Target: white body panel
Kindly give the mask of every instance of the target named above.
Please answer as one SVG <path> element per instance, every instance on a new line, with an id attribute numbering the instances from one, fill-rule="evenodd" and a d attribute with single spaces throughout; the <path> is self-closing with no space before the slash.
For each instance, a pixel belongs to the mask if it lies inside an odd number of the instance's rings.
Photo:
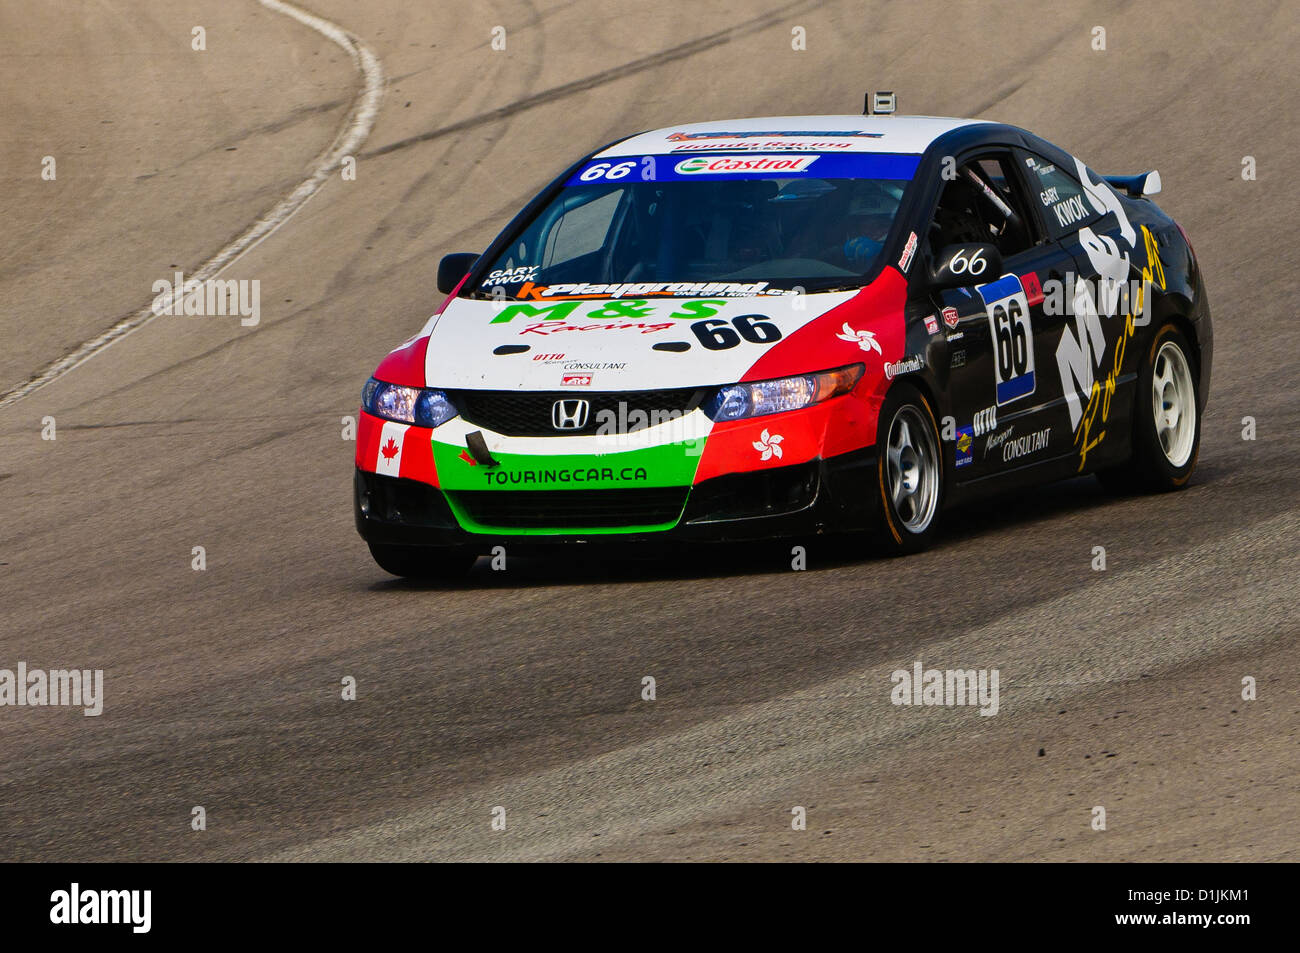
<path id="1" fill-rule="evenodd" d="M 669 318 L 691 299 L 674 298 L 622 299 L 615 303 L 650 309 L 650 316 L 634 318 L 588 318 L 584 314 L 611 304 L 611 299 L 585 300 L 565 320 L 545 320 L 540 316 L 517 315 L 504 322 L 492 323 L 513 303 L 455 298 L 433 324 L 426 356 L 426 383 L 430 387 L 474 389 L 571 390 L 579 397 L 585 391 L 639 390 L 722 384 L 738 381 L 769 348 L 776 347 L 801 327 L 856 295 L 848 292 L 714 299 L 715 317 L 727 321 L 739 315 L 761 315 L 781 329 L 782 340 L 768 345 L 744 341 L 726 350 L 708 350 L 690 329 L 701 317 Z M 527 353 L 493 354 L 499 346 L 527 344 Z M 654 343 L 689 343 L 686 351 L 654 350 Z M 588 377 L 587 384 L 566 385 L 565 377 Z M 559 303 L 550 299 L 526 304 L 545 306 Z"/>
<path id="2" fill-rule="evenodd" d="M 976 124 L 975 120 L 933 117 L 891 116 L 832 116 L 773 117 L 684 124 L 635 135 L 598 154 L 600 158 L 654 154 L 689 154 L 695 152 L 772 152 L 789 151 L 812 152 L 866 152 L 920 154 L 939 136 L 959 127 Z M 833 132 L 841 135 L 817 136 L 818 132 Z"/>

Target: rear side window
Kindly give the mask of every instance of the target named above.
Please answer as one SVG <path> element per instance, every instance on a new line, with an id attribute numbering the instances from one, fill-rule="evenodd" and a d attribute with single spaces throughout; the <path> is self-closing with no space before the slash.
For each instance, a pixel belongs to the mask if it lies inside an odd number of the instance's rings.
<path id="1" fill-rule="evenodd" d="M 1098 216 L 1086 197 L 1081 185 L 1071 174 L 1059 166 L 1034 154 L 1020 153 L 1024 158 L 1026 177 L 1035 196 L 1040 215 L 1053 235 L 1059 238 L 1074 232 Z"/>

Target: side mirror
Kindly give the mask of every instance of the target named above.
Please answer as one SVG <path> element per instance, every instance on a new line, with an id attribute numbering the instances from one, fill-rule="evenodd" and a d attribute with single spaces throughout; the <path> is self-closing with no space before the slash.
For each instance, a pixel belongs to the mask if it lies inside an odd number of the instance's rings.
<path id="1" fill-rule="evenodd" d="M 477 253 L 453 253 L 443 257 L 440 262 L 437 275 L 437 285 L 438 291 L 444 294 L 450 294 L 470 271 L 479 257 Z"/>
<path id="2" fill-rule="evenodd" d="M 1002 275 L 1002 259 L 995 245 L 987 243 L 968 242 L 946 246 L 939 251 L 931 267 L 930 276 L 930 286 L 936 289 L 968 287 L 993 281 Z"/>

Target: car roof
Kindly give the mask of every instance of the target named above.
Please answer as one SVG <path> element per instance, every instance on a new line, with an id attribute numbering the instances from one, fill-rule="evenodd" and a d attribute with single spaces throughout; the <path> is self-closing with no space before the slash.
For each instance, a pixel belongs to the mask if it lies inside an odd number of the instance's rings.
<path id="1" fill-rule="evenodd" d="M 677 154 L 731 152 L 811 151 L 921 154 L 941 135 L 961 127 L 984 124 L 981 120 L 920 116 L 875 116 L 830 115 L 752 118 L 675 125 L 634 135 L 602 150 L 597 158 L 653 154 Z"/>

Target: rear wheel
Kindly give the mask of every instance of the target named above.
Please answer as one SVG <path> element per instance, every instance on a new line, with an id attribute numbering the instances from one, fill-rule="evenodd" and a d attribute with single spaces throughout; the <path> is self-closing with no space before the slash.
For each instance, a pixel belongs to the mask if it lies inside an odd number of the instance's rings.
<path id="1" fill-rule="evenodd" d="M 454 580 L 464 576 L 474 563 L 477 555 L 465 551 L 440 549 L 425 547 L 368 543 L 371 554 L 377 564 L 390 574 L 408 578 L 426 580 Z"/>
<path id="2" fill-rule="evenodd" d="M 895 385 L 883 404 L 878 431 L 877 452 L 877 478 L 881 504 L 879 537 L 886 551 L 895 554 L 918 552 L 929 545 L 937 532 L 943 488 L 943 459 L 934 415 L 925 397 L 906 385 Z"/>
<path id="3" fill-rule="evenodd" d="M 1193 351 L 1184 336 L 1173 323 L 1163 326 L 1155 336 L 1139 374 L 1133 425 L 1131 460 L 1122 466 L 1099 472 L 1098 476 L 1105 487 L 1113 492 L 1153 491 L 1160 492 L 1175 490 L 1186 486 L 1196 465 L 1199 452 L 1200 431 L 1199 398 Z"/>

